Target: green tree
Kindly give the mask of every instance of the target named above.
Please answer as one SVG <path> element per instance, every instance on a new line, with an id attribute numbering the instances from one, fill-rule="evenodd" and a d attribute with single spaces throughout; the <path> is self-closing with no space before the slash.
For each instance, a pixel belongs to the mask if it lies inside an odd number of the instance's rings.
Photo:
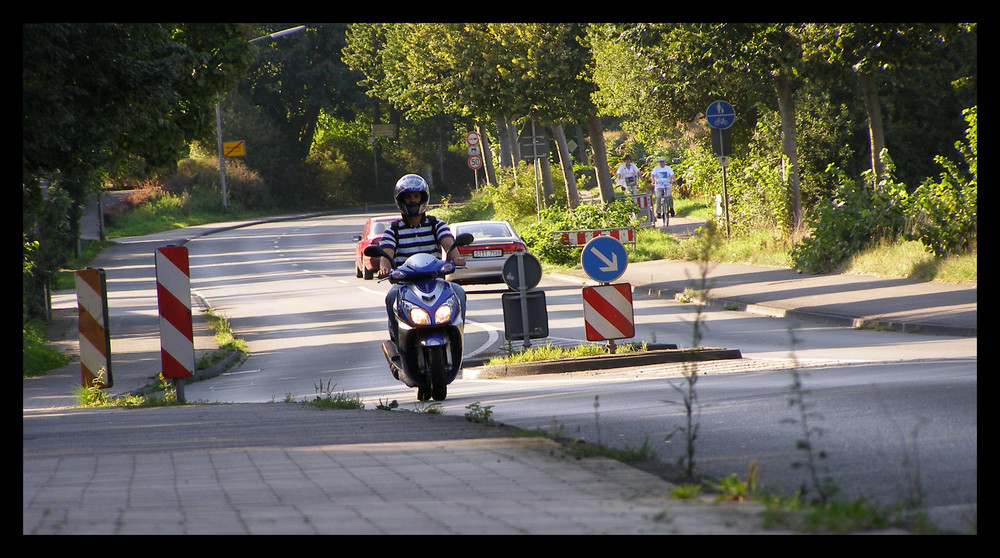
<path id="1" fill-rule="evenodd" d="M 354 120 L 356 113 L 364 107 L 366 99 L 356 83 L 361 76 L 347 67 L 341 57 L 347 30 L 347 24 L 305 24 L 303 30 L 270 38 L 269 34 L 296 28 L 291 24 L 283 23 L 255 24 L 252 30 L 252 60 L 246 75 L 229 93 L 222 104 L 224 134 L 227 138 L 247 140 L 247 151 L 243 161 L 265 179 L 272 199 L 285 207 L 306 207 L 325 203 L 330 196 L 330 188 L 339 189 L 339 184 L 317 183 L 315 161 L 309 162 L 319 125 L 325 115 L 341 120 Z"/>
<path id="2" fill-rule="evenodd" d="M 579 202 L 563 124 L 586 121 L 590 130 L 591 142 L 602 199 L 606 204 L 615 198 L 602 139 L 603 129 L 592 96 L 597 87 L 592 78 L 592 54 L 586 40 L 586 25 L 569 23 L 553 24 L 530 23 L 526 24 L 496 24 L 491 30 L 507 56 L 513 96 L 521 104 L 520 111 L 538 123 L 552 129 L 567 191 L 567 200 L 572 208 Z M 544 158 L 539 161 L 546 176 L 549 172 L 549 158 Z M 551 179 L 547 183 L 546 196 L 552 196 Z"/>
<path id="3" fill-rule="evenodd" d="M 856 73 L 867 120 L 872 172 L 876 182 L 885 177 L 885 165 L 880 156 L 886 146 L 885 129 L 879 89 L 879 75 L 890 69 L 927 66 L 917 54 L 928 52 L 938 44 L 967 30 L 967 25 L 932 23 L 810 23 L 796 28 L 792 31 L 801 38 L 805 57 L 839 67 L 850 68 Z"/>
<path id="4" fill-rule="evenodd" d="M 734 49 L 735 55 L 731 61 L 732 68 L 750 80 L 759 79 L 772 84 L 777 102 L 781 133 L 781 153 L 788 161 L 784 179 L 786 186 L 786 201 L 788 208 L 789 225 L 794 231 L 802 226 L 802 211 L 799 178 L 799 163 L 796 133 L 794 87 L 802 62 L 800 40 L 793 34 L 794 26 L 787 24 L 738 24 L 720 28 L 715 37 L 734 45 L 743 45 L 741 49 Z"/>
<path id="5" fill-rule="evenodd" d="M 364 101 L 364 95 L 355 83 L 362 77 L 359 73 L 351 70 L 342 60 L 342 51 L 346 43 L 347 24 L 306 24 L 306 29 L 294 35 L 264 42 L 254 42 L 254 58 L 244 79 L 239 81 L 238 91 L 276 127 L 283 142 L 290 146 L 291 156 L 298 161 L 304 161 L 309 154 L 320 114 L 326 112 L 337 118 L 351 120 Z M 290 24 L 275 23 L 255 26 L 254 32 L 261 35 L 288 28 Z"/>
<path id="6" fill-rule="evenodd" d="M 40 232 L 36 224 L 42 212 L 41 180 L 54 182 L 71 200 L 64 218 L 69 222 L 73 239 L 79 238 L 78 219 L 89 194 L 98 190 L 100 176 L 139 159 L 152 169 L 173 164 L 191 140 L 210 136 L 212 128 L 212 108 L 220 93 L 232 85 L 245 70 L 250 56 L 243 24 L 194 24 L 28 23 L 22 27 L 22 169 L 23 229 L 27 246 Z M 46 271 L 35 267 L 36 279 L 46 277 Z"/>
<path id="7" fill-rule="evenodd" d="M 741 46 L 732 40 L 724 44 L 713 37 L 719 33 L 718 24 L 672 23 L 651 24 L 593 24 L 588 31 L 594 59 L 594 81 L 599 85 L 594 97 L 601 111 L 624 119 L 623 126 L 645 144 L 652 146 L 685 133 L 691 123 L 697 123 L 710 103 L 720 99 L 729 101 L 738 110 L 737 125 L 732 126 L 734 155 L 743 155 L 752 135 L 762 105 L 773 104 L 774 90 L 759 80 L 750 80 L 727 65 Z"/>
<path id="8" fill-rule="evenodd" d="M 365 73 L 369 94 L 385 99 L 398 108 L 410 119 L 450 113 L 480 121 L 506 121 L 521 124 L 531 115 L 551 121 L 581 117 L 580 110 L 586 112 L 593 84 L 584 76 L 589 54 L 579 40 L 583 27 L 571 24 L 453 23 L 392 24 L 360 24 L 352 26 L 346 57 L 349 65 Z"/>
<path id="9" fill-rule="evenodd" d="M 597 104 L 612 113 L 636 119 L 632 128 L 649 142 L 667 130 L 673 130 L 678 122 L 692 122 L 715 99 L 725 99 L 739 109 L 739 136 L 734 137 L 734 146 L 747 144 L 744 140 L 754 131 L 758 104 L 768 105 L 776 101 L 780 117 L 781 153 L 789 160 L 785 179 L 790 226 L 797 229 L 801 223 L 801 207 L 795 127 L 794 89 L 802 61 L 799 41 L 788 24 L 682 24 L 598 25 L 591 34 L 596 59 L 595 80 L 599 86 Z"/>
<path id="10" fill-rule="evenodd" d="M 219 94 L 235 83 L 247 66 L 249 55 L 244 26 L 233 24 L 70 24 L 46 23 L 23 25 L 23 165 L 26 181 L 63 171 L 81 176 L 108 169 L 128 156 L 140 156 L 153 168 L 173 163 L 190 140 L 213 137 L 212 107 Z M 76 184 L 68 188 L 76 201 L 87 191 Z"/>

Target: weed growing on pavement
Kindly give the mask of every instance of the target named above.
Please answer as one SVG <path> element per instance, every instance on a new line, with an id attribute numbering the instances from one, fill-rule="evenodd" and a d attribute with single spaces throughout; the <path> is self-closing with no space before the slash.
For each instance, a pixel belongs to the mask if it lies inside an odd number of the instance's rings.
<path id="1" fill-rule="evenodd" d="M 490 365 L 513 364 L 570 358 L 608 355 L 608 346 L 591 343 L 578 345 L 570 348 L 559 347 L 550 343 L 538 346 L 530 347 L 524 350 L 514 350 L 509 346 L 506 356 L 493 357 L 485 364 Z M 647 343 L 638 344 L 627 343 L 616 346 L 615 354 L 647 351 Z"/>
<path id="2" fill-rule="evenodd" d="M 309 405 L 324 409 L 364 409 L 364 405 L 361 399 L 356 395 L 348 395 L 343 392 L 335 393 L 332 391 L 336 384 L 332 384 L 332 380 L 328 380 L 325 386 L 321 380 L 318 384 L 313 384 L 318 395 L 312 400 L 307 402 Z"/>
<path id="3" fill-rule="evenodd" d="M 924 418 L 919 418 L 906 435 L 895 420 L 891 422 L 899 437 L 904 448 L 902 460 L 902 469 L 900 495 L 895 509 L 899 522 L 905 524 L 911 532 L 930 534 L 934 534 L 938 528 L 929 520 L 926 506 L 925 491 L 923 487 L 919 448 L 918 444 L 920 428 L 928 421 Z M 876 391 L 880 406 L 888 417 L 889 413 L 878 391 Z M 975 527 L 974 520 L 969 522 L 974 533 Z"/>
<path id="4" fill-rule="evenodd" d="M 695 388 L 698 378 L 698 363 L 693 361 L 684 363 L 682 374 L 682 382 L 681 386 L 671 383 L 671 387 L 679 393 L 684 410 L 685 422 L 683 426 L 677 427 L 665 437 L 667 442 L 676 434 L 682 434 L 684 438 L 684 454 L 678 458 L 678 464 L 684 467 L 688 478 L 695 478 L 695 444 L 698 432 L 700 413 L 697 404 L 697 393 Z M 698 258 L 700 275 L 690 288 L 685 291 L 692 293 L 692 300 L 699 301 L 708 300 L 709 290 L 708 273 L 714 252 L 718 250 L 721 243 L 721 237 L 715 222 L 710 220 L 702 229 L 699 239 Z M 703 304 L 699 302 L 696 307 L 696 314 L 693 322 L 692 347 L 696 348 L 701 346 L 701 341 L 704 331 Z"/>
<path id="5" fill-rule="evenodd" d="M 763 498 L 766 506 L 765 525 L 772 526 L 780 525 L 789 526 L 808 532 L 824 532 L 845 533 L 887 528 L 892 525 L 905 526 L 915 533 L 933 533 L 935 529 L 920 510 L 914 511 L 922 502 L 919 486 L 919 467 L 915 466 L 915 477 L 908 480 L 917 483 L 914 493 L 899 506 L 901 513 L 894 513 L 889 509 L 861 498 L 851 501 L 842 501 L 834 498 L 839 489 L 830 477 L 822 474 L 825 470 L 821 465 L 827 454 L 816 443 L 823 432 L 814 422 L 822 416 L 809 408 L 806 397 L 809 393 L 803 386 L 804 374 L 799 370 L 794 350 L 798 340 L 790 327 L 792 368 L 788 369 L 792 382 L 789 388 L 788 404 L 796 411 L 796 418 L 783 421 L 796 425 L 801 429 L 801 438 L 796 441 L 796 448 L 804 453 L 803 460 L 794 462 L 792 468 L 805 468 L 808 480 L 797 493 L 789 497 L 769 495 Z M 904 466 L 912 464 L 908 455 L 904 460 Z M 811 498 L 804 498 L 810 491 L 816 495 Z"/>
<path id="6" fill-rule="evenodd" d="M 234 334 L 228 319 L 223 316 L 217 314 L 210 308 L 206 308 L 203 312 L 205 318 L 215 333 L 213 337 L 220 349 L 225 349 L 231 351 L 239 351 L 248 354 L 247 346 L 245 340 L 237 338 Z"/>
<path id="7" fill-rule="evenodd" d="M 494 422 L 492 415 L 492 405 L 483 406 L 477 401 L 466 406 L 467 411 L 464 416 L 470 422 L 482 424 L 493 424 Z"/>
<path id="8" fill-rule="evenodd" d="M 578 458 L 593 457 L 606 457 L 628 463 L 653 460 L 656 456 L 647 438 L 638 448 L 627 445 L 622 449 L 607 447 L 597 444 L 591 444 L 582 440 L 564 441 L 562 445 L 571 455 Z"/>
<path id="9" fill-rule="evenodd" d="M 380 398 L 379 402 L 376 406 L 376 410 L 385 410 L 387 411 L 397 409 L 399 405 L 397 400 L 393 400 L 388 402 L 384 401 Z"/>
<path id="10" fill-rule="evenodd" d="M 119 395 L 110 395 L 105 392 L 105 383 L 106 369 L 101 368 L 96 379 L 88 386 L 80 386 L 76 388 L 75 395 L 80 406 L 87 407 L 152 407 L 181 404 L 177 398 L 176 390 L 171 382 L 163 377 L 162 373 L 158 374 L 156 383 L 142 390 L 136 394 L 127 393 Z"/>
<path id="11" fill-rule="evenodd" d="M 792 382 L 789 391 L 788 403 L 797 413 L 797 419 L 789 419 L 785 421 L 797 425 L 801 428 L 801 437 L 796 443 L 796 449 L 803 451 L 805 456 L 803 461 L 793 462 L 793 468 L 804 467 L 808 473 L 809 487 L 803 485 L 802 494 L 806 493 L 810 486 L 816 493 L 819 504 L 826 504 L 838 489 L 829 477 L 820 478 L 820 461 L 826 458 L 826 452 L 817 448 L 816 441 L 823 431 L 812 424 L 812 419 L 821 418 L 818 414 L 808 408 L 805 397 L 809 392 L 804 389 L 802 381 L 803 374 L 798 368 L 794 350 L 797 342 L 793 329 L 789 328 L 789 336 L 791 341 L 793 366 L 789 370 Z"/>
<path id="12" fill-rule="evenodd" d="M 541 436 L 557 442 L 571 455 L 578 458 L 595 457 L 606 457 L 627 463 L 650 462 L 655 461 L 656 455 L 647 437 L 638 448 L 627 445 L 622 449 L 613 448 L 594 443 L 590 443 L 581 438 L 574 438 L 568 433 L 565 425 L 558 422 L 553 418 L 549 429 L 538 427 L 530 429 L 516 428 L 512 430 L 526 436 Z"/>
<path id="13" fill-rule="evenodd" d="M 756 463 L 756 461 L 752 461 L 749 466 L 748 472 L 746 480 L 742 480 L 735 474 L 731 475 L 720 480 L 715 487 L 718 494 L 716 498 L 717 501 L 736 501 L 740 502 L 749 500 L 755 498 L 758 492 L 759 467 Z"/>
<path id="14" fill-rule="evenodd" d="M 594 400 L 595 427 L 597 435 L 597 442 L 598 446 L 602 446 L 600 427 L 599 415 L 598 411 L 599 407 L 599 395 L 595 395 Z"/>
<path id="15" fill-rule="evenodd" d="M 201 358 L 197 364 L 197 370 L 208 369 L 224 359 L 235 351 L 245 354 L 249 354 L 245 340 L 236 337 L 232 330 L 229 322 L 225 317 L 217 314 L 210 308 L 206 308 L 203 312 L 204 320 L 214 332 L 213 338 L 217 345 L 218 349 Z"/>
<path id="16" fill-rule="evenodd" d="M 443 415 L 444 413 L 441 403 L 437 402 L 429 403 L 419 401 L 414 403 L 414 411 L 434 415 Z"/>
<path id="17" fill-rule="evenodd" d="M 703 485 L 691 483 L 682 483 L 671 490 L 670 494 L 672 497 L 680 499 L 692 499 L 698 496 Z"/>

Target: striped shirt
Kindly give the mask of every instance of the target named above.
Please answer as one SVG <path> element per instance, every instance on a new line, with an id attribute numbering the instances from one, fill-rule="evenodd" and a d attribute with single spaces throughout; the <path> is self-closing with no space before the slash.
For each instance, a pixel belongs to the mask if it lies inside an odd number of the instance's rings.
<path id="1" fill-rule="evenodd" d="M 444 221 L 425 215 L 417 226 L 411 227 L 405 221 L 401 219 L 385 230 L 380 241 L 380 246 L 384 249 L 394 249 L 394 266 L 401 266 L 408 257 L 418 253 L 429 253 L 440 259 L 441 255 L 440 243 L 443 238 L 453 236 L 448 226 Z"/>

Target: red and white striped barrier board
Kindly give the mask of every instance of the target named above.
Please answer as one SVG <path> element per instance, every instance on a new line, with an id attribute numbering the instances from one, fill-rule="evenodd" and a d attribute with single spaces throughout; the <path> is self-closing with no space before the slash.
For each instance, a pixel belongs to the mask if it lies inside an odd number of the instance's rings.
<path id="1" fill-rule="evenodd" d="M 601 236 L 610 236 L 615 238 L 624 244 L 635 244 L 635 232 L 633 228 L 622 228 L 620 229 L 605 229 L 574 231 L 558 231 L 554 233 L 560 235 L 560 241 L 562 245 L 579 246 L 584 246 L 592 239 Z"/>
<path id="2" fill-rule="evenodd" d="M 640 208 L 645 209 L 652 207 L 652 196 L 649 194 L 639 194 L 632 196 L 633 200 Z"/>
<path id="3" fill-rule="evenodd" d="M 160 329 L 162 373 L 165 378 L 174 379 L 186 378 L 194 375 L 195 368 L 188 251 L 186 247 L 168 246 L 156 249 L 156 271 Z"/>
<path id="4" fill-rule="evenodd" d="M 584 287 L 583 292 L 585 329 L 587 340 L 592 341 L 632 338 L 635 334 L 633 309 L 631 294 L 631 285 L 626 283 Z"/>
<path id="5" fill-rule="evenodd" d="M 642 216 L 640 226 L 644 228 L 651 228 L 654 226 L 653 205 L 652 196 L 649 194 L 637 194 L 632 196 L 633 201 L 639 208 L 641 210 L 637 212 L 637 216 Z"/>
<path id="6" fill-rule="evenodd" d="M 78 319 L 81 377 L 82 385 L 88 388 L 98 383 L 105 388 L 113 387 L 111 359 L 110 333 L 108 327 L 108 312 L 105 273 L 103 269 L 88 268 L 75 272 L 75 283 L 78 301 Z M 103 378 L 97 383 L 102 368 L 104 372 Z"/>

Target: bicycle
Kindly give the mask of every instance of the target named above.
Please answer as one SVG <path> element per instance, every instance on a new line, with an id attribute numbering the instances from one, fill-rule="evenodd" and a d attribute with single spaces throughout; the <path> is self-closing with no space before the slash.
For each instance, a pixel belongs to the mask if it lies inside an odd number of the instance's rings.
<path id="1" fill-rule="evenodd" d="M 673 204 L 672 195 L 666 194 L 664 189 L 657 189 L 655 206 L 656 212 L 656 218 L 662 218 L 663 222 L 663 226 L 669 226 L 669 219 L 673 210 Z"/>

